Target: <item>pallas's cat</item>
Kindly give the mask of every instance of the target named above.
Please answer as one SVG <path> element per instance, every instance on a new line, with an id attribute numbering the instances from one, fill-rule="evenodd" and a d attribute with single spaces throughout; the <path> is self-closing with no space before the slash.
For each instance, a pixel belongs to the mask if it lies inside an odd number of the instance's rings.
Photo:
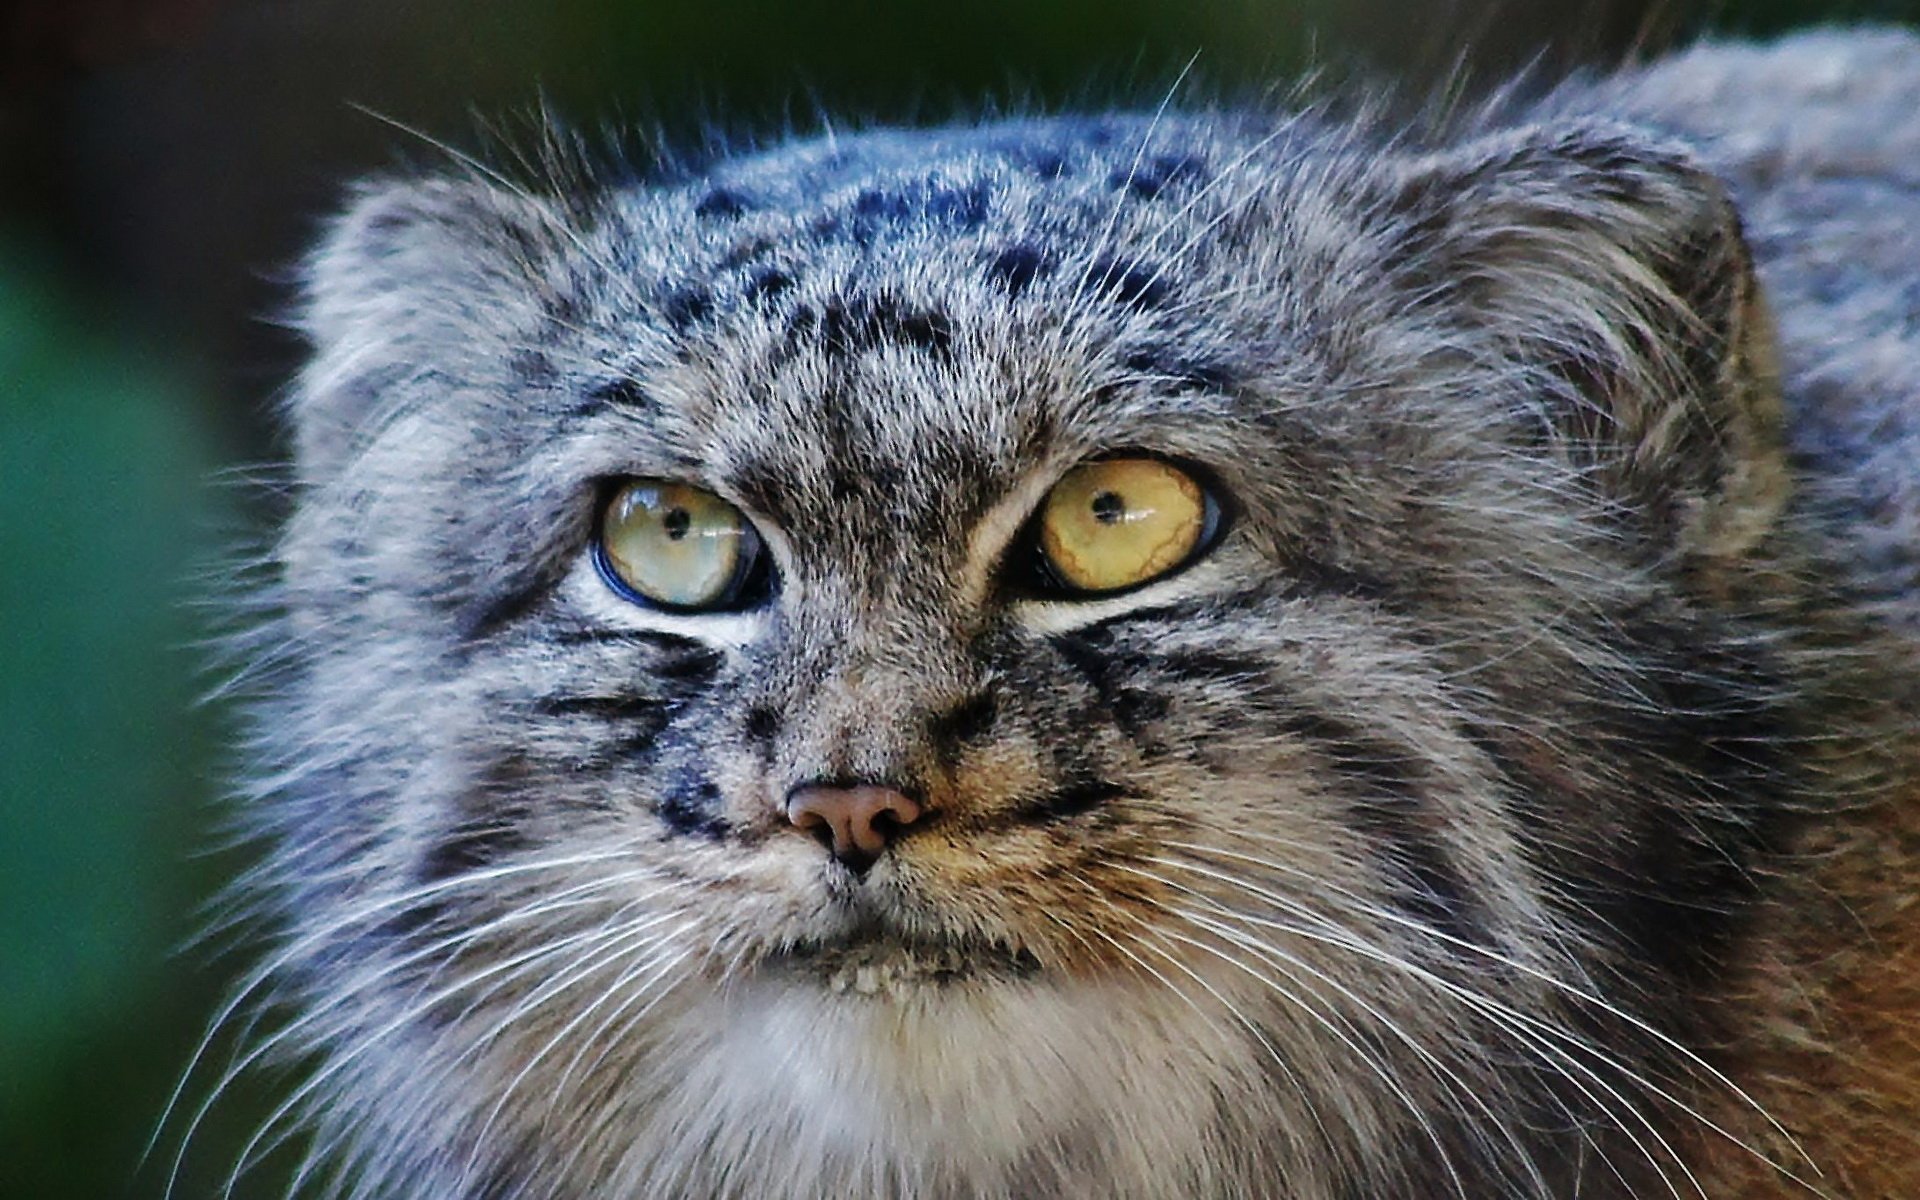
<path id="1" fill-rule="evenodd" d="M 1283 1197 L 1306 1200 L 1917 1195 L 1913 750 L 1920 410 L 1920 42 L 1899 33 L 1816 34 L 1768 47 L 1711 47 L 1420 136 L 1310 113 L 1150 111 L 816 138 L 647 181 L 611 172 L 522 187 L 469 169 L 365 185 L 309 260 L 300 315 L 313 353 L 290 398 L 298 499 L 279 546 L 253 815 L 272 848 L 259 893 L 278 920 L 270 976 L 291 1017 L 260 1053 L 309 1056 L 312 1073 L 283 1118 L 311 1131 L 313 1194 L 479 1200 L 609 1197 Z"/>

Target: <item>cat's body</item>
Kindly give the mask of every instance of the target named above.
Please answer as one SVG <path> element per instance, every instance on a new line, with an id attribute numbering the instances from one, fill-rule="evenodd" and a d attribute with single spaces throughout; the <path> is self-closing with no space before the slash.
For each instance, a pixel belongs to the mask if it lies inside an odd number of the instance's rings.
<path id="1" fill-rule="evenodd" d="M 551 198 L 465 178 L 369 188 L 313 260 L 305 319 L 317 351 L 293 402 L 302 496 L 281 548 L 288 669 L 261 713 L 283 986 L 299 1012 L 283 1046 L 317 1056 L 307 1109 L 321 1162 L 348 1194 L 486 1200 L 662 1196 L 1471 1198 L 1920 1194 L 1912 865 L 1920 860 L 1911 753 L 1920 433 L 1920 42 L 1894 34 L 1810 37 L 1773 49 L 1707 49 L 1422 147 L 1311 118 L 1173 113 L 828 139 L 729 162 L 672 187 L 584 181 Z M 1125 588 L 1076 592 L 1031 567 L 1040 508 L 1074 470 L 1104 460 L 1158 464 L 1208 504 L 1193 550 Z M 689 483 L 745 513 L 763 550 L 758 589 L 699 612 L 639 604 L 608 572 L 609 499 L 634 479 Z M 885 791 L 884 854 L 830 856 L 805 798 Z"/>

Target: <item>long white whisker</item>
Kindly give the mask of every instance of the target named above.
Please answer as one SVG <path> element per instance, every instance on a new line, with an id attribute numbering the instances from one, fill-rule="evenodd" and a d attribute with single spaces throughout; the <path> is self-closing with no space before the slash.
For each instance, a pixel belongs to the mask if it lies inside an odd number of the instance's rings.
<path id="1" fill-rule="evenodd" d="M 1117 192 L 1099 236 L 1095 239 L 1087 261 L 1089 265 L 1096 264 L 1109 250 L 1122 213 L 1126 205 L 1128 193 L 1163 118 L 1182 84 L 1197 62 L 1199 55 L 1197 50 L 1182 68 L 1163 96 L 1137 146 L 1123 183 Z M 1072 302 L 1076 303 L 1084 298 L 1090 281 L 1085 271 L 1076 286 Z M 1098 286 L 1104 287 L 1110 280 L 1101 279 Z"/>
<path id="2" fill-rule="evenodd" d="M 273 957 L 250 971 L 208 1023 L 168 1099 L 142 1154 L 143 1163 L 152 1153 L 205 1055 L 226 1025 L 259 989 L 312 951 L 350 934 L 357 927 L 377 918 L 384 919 L 415 904 L 516 876 L 630 858 L 630 854 L 623 848 L 610 851 L 534 860 L 474 871 L 353 908 L 276 951 Z M 394 966 L 405 966 L 442 951 L 457 941 L 485 935 L 552 910 L 545 908 L 513 910 L 477 928 L 460 931 L 403 956 Z M 236 1077 L 268 1051 L 263 1046 L 259 1055 L 249 1055 L 242 1065 L 227 1070 L 195 1113 L 182 1137 L 169 1171 L 168 1197 L 198 1125 Z M 543 900 L 546 904 L 609 886 L 608 881 L 599 880 L 569 888 Z M 250 1020 L 241 1037 L 249 1037 L 254 1024 Z"/>
<path id="3" fill-rule="evenodd" d="M 1345 985 L 1303 959 L 1265 941 L 1253 937 L 1229 923 L 1242 915 L 1209 898 L 1191 893 L 1219 911 L 1223 921 L 1184 909 L 1169 909 L 1173 914 L 1230 941 L 1290 974 L 1297 970 L 1336 992 L 1391 1033 L 1418 1056 L 1435 1076 L 1450 1085 L 1452 1092 L 1480 1111 L 1490 1126 L 1503 1134 L 1506 1142 L 1525 1165 L 1538 1195 L 1545 1196 L 1548 1188 L 1528 1150 L 1484 1100 L 1476 1088 L 1393 1019 Z"/>
<path id="4" fill-rule="evenodd" d="M 499 1029 L 522 1020 L 536 1006 L 600 972 L 603 967 L 624 957 L 630 949 L 640 951 L 640 958 L 623 971 L 595 1000 L 581 1009 L 535 1051 L 501 1090 L 474 1138 L 474 1149 L 462 1182 L 477 1164 L 477 1157 L 494 1127 L 521 1085 L 555 1048 L 563 1043 L 603 1005 L 616 996 L 635 975 L 663 962 L 678 964 L 692 953 L 683 949 L 662 949 L 671 945 L 671 937 L 683 934 L 691 926 L 679 923 L 663 937 L 642 937 L 646 929 L 664 920 L 684 915 L 682 910 L 673 910 L 624 933 L 596 952 L 598 956 L 572 971 L 564 982 L 548 991 L 539 1001 L 524 1001 L 495 1024 Z M 647 985 L 648 989 L 665 977 L 663 967 Z"/>
<path id="5" fill-rule="evenodd" d="M 1300 875 L 1322 891 L 1331 891 L 1382 921 L 1416 930 L 1423 936 L 1480 955 L 1572 997 L 1589 1002 L 1674 1050 L 1778 1129 L 1775 1118 L 1734 1083 L 1671 1036 L 1539 968 L 1452 935 L 1378 905 L 1302 870 L 1210 846 L 1168 841 L 1170 847 L 1226 857 Z M 1623 1072 L 1638 1085 L 1735 1146 L 1768 1162 L 1765 1154 L 1671 1091 L 1642 1075 L 1609 1054 L 1524 1011 L 1503 1007 L 1508 1016 Z M 1150 860 L 1239 888 L 1285 909 L 1311 913 L 1294 900 L 1229 874 L 1211 870 L 1190 861 L 1160 858 Z M 1327 943 L 1368 955 L 1389 966 L 1444 988 L 1458 988 L 1439 976 L 1368 945 L 1329 937 Z M 1776 1163 L 1782 1174 L 1819 1195 L 1821 1189 Z M 1784 1129 L 1779 1131 L 1805 1157 L 1805 1153 Z"/>
<path id="6" fill-rule="evenodd" d="M 605 934 L 597 928 L 540 944 L 446 985 L 419 999 L 377 1029 L 361 1035 L 355 1047 L 330 1059 L 281 1102 L 248 1143 L 230 1174 L 225 1193 L 230 1193 L 268 1130 L 288 1117 L 298 1106 L 366 1054 L 429 1011 L 470 988 L 494 978 L 523 970 Z M 292 1024 L 256 1045 L 228 1071 L 218 1088 L 223 1089 L 235 1077 L 296 1036 L 308 1036 L 312 1017 Z M 194 1117 L 196 1126 L 211 1103 L 211 1098 Z M 602 881 L 604 887 L 618 882 L 617 878 Z"/>

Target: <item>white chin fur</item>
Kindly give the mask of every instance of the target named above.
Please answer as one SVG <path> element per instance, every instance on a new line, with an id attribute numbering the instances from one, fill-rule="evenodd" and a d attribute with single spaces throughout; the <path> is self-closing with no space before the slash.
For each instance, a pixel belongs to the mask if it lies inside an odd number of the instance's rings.
<path id="1" fill-rule="evenodd" d="M 1206 1038 L 1172 1041 L 1179 1013 L 1147 1011 L 1122 987 L 1009 980 L 914 984 L 897 978 L 868 996 L 813 981 L 763 979 L 730 989 L 725 998 L 687 1015 L 685 1095 L 703 1099 L 697 1118 L 712 1145 L 737 1145 L 736 1164 L 769 1159 L 748 1150 L 772 1132 L 785 1143 L 773 1158 L 803 1169 L 836 1163 L 859 1174 L 955 1169 L 992 1179 L 1060 1143 L 1093 1139 L 1134 1160 L 1115 1176 L 1147 1180 L 1204 1147 L 1223 1064 L 1206 1061 Z"/>

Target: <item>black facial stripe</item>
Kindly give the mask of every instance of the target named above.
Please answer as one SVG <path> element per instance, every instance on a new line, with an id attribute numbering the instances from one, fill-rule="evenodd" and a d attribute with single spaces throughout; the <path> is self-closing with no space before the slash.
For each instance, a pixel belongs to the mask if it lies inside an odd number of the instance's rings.
<path id="1" fill-rule="evenodd" d="M 1290 559 L 1284 569 L 1289 592 L 1298 595 L 1325 595 L 1383 603 L 1393 600 L 1393 586 L 1384 579 L 1347 567 L 1327 563 L 1309 556 Z"/>
<path id="2" fill-rule="evenodd" d="M 526 571 L 493 596 L 481 598 L 477 604 L 467 606 L 468 612 L 456 615 L 459 641 L 463 650 L 471 648 L 518 621 L 532 611 L 560 576 L 561 568 L 557 563 L 542 571 Z"/>
<path id="3" fill-rule="evenodd" d="M 1122 686 L 1117 676 L 1126 664 L 1114 662 L 1106 649 L 1085 636 L 1086 631 L 1081 630 L 1052 639 L 1053 648 L 1094 690 L 1101 706 L 1110 711 L 1114 709 Z"/>
<path id="4" fill-rule="evenodd" d="M 1579 741 L 1558 751 L 1574 761 L 1608 761 L 1617 774 L 1575 782 L 1591 794 L 1571 796 L 1568 780 L 1543 775 L 1538 758 L 1497 727 L 1468 730 L 1475 742 L 1512 783 L 1523 827 L 1552 820 L 1569 802 L 1603 806 L 1623 814 L 1613 859 L 1570 851 L 1550 840 L 1535 841 L 1533 850 L 1576 916 L 1622 947 L 1623 960 L 1648 974 L 1641 986 L 1697 988 L 1711 981 L 1728 956 L 1761 889 L 1756 867 L 1782 851 L 1798 819 L 1806 755 L 1801 734 L 1768 700 L 1787 686 L 1762 647 L 1739 648 L 1724 632 L 1693 629 L 1647 614 L 1634 614 L 1619 623 L 1650 660 L 1672 664 L 1645 668 L 1637 681 L 1648 699 L 1630 710 L 1612 706 L 1576 714 L 1567 735 Z"/>
<path id="5" fill-rule="evenodd" d="M 1164 755 L 1168 746 L 1154 733 L 1153 725 L 1165 718 L 1171 706 L 1162 686 L 1170 676 L 1193 682 L 1259 678 L 1266 666 L 1258 661 L 1193 650 L 1160 656 L 1130 645 L 1119 646 L 1110 620 L 1052 638 L 1051 645 L 1094 690 L 1100 706 L 1127 737 L 1146 755 Z M 1139 609 L 1127 616 L 1149 619 L 1179 616 L 1178 608 Z"/>
<path id="6" fill-rule="evenodd" d="M 1334 773 L 1348 802 L 1347 812 L 1355 827 L 1378 847 L 1395 882 L 1392 901 L 1409 916 L 1453 938 L 1471 942 L 1479 940 L 1468 891 L 1435 829 L 1425 785 L 1425 768 L 1416 754 L 1328 714 L 1297 711 L 1276 714 L 1280 728 L 1303 742 Z"/>
<path id="7" fill-rule="evenodd" d="M 1257 683 L 1270 675 L 1271 667 L 1267 661 L 1255 656 L 1238 656 L 1218 651 L 1183 650 L 1150 657 L 1148 661 L 1159 675 L 1184 682 L 1207 682 L 1237 684 Z"/>
<path id="8" fill-rule="evenodd" d="M 1125 789 L 1109 781 L 1098 779 L 1083 779 L 1071 781 L 1044 795 L 1035 798 L 1022 805 L 1018 812 L 1018 819 L 1035 824 L 1050 824 L 1065 821 L 1097 809 L 1127 794 Z"/>
<path id="9" fill-rule="evenodd" d="M 1438 839 L 1421 824 L 1417 797 L 1394 797 L 1352 804 L 1348 813 L 1359 829 L 1384 846 L 1393 873 L 1399 877 L 1391 898 L 1411 918 L 1454 939 L 1470 943 L 1479 940 L 1465 886 Z"/>
<path id="10" fill-rule="evenodd" d="M 525 836 L 510 811 L 487 817 L 475 817 L 461 823 L 439 838 L 422 857 L 417 870 L 417 881 L 422 884 L 435 884 L 497 864 L 510 854 L 526 847 Z"/>
<path id="11" fill-rule="evenodd" d="M 712 683 L 726 661 L 724 655 L 717 651 L 705 650 L 701 652 L 677 655 L 648 664 L 645 670 L 654 679 L 693 688 L 702 688 Z"/>
<path id="12" fill-rule="evenodd" d="M 544 697 L 535 702 L 535 710 L 547 716 L 585 715 L 612 720 L 653 720 L 663 715 L 673 702 L 657 695 L 582 695 Z"/>
<path id="13" fill-rule="evenodd" d="M 998 715 L 997 701 L 991 692 L 981 691 L 933 718 L 928 724 L 928 736 L 937 756 L 947 763 L 955 762 L 963 751 L 989 734 Z"/>
<path id="14" fill-rule="evenodd" d="M 1201 391 L 1221 392 L 1230 389 L 1236 381 L 1236 374 L 1224 364 L 1195 357 L 1170 346 L 1153 345 L 1139 347 L 1127 352 L 1121 361 L 1130 374 L 1144 377 L 1145 382 L 1159 390 L 1172 392 Z"/>
<path id="15" fill-rule="evenodd" d="M 646 629 L 590 628 L 560 631 L 550 635 L 548 640 L 557 645 L 610 644 L 650 646 L 664 653 L 698 654 L 712 649 L 706 644 L 694 638 L 662 631 Z"/>
<path id="16" fill-rule="evenodd" d="M 678 691 L 699 689 L 711 684 L 725 664 L 725 654 L 703 642 L 683 635 L 649 630 L 587 629 L 565 631 L 550 638 L 557 645 L 627 645 L 651 649 L 657 655 L 637 667 L 639 672 L 662 684 L 679 685 Z"/>

